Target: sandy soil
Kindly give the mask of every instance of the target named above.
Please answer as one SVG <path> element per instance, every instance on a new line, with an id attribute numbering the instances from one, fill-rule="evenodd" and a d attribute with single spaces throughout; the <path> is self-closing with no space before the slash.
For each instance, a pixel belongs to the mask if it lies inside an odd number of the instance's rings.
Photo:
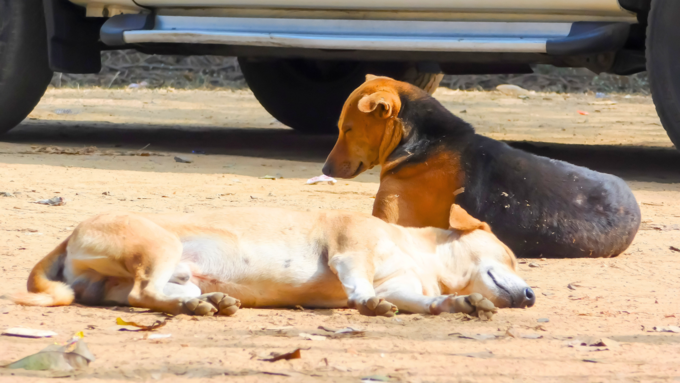
<path id="1" fill-rule="evenodd" d="M 680 248 L 680 157 L 664 134 L 649 97 L 601 99 L 590 96 L 535 94 L 525 101 L 497 93 L 455 92 L 441 89 L 436 95 L 452 110 L 475 125 L 480 132 L 534 152 L 571 161 L 624 177 L 634 191 L 643 212 L 643 226 L 633 244 L 624 254 L 614 259 L 522 260 L 519 271 L 538 294 L 537 305 L 530 309 L 504 309 L 489 323 L 449 314 L 439 316 L 401 315 L 391 319 L 362 317 L 352 310 L 242 310 L 232 318 L 192 318 L 181 315 L 156 332 L 173 336 L 160 340 L 146 340 L 143 333 L 117 331 L 116 317 L 150 323 L 161 316 L 129 308 L 94 308 L 77 306 L 50 308 L 20 307 L 0 298 L 0 329 L 18 326 L 57 331 L 56 341 L 64 341 L 80 330 L 97 360 L 68 379 L 107 381 L 122 380 L 208 381 L 231 375 L 240 381 L 354 381 L 371 376 L 392 381 L 680 381 L 680 334 L 653 331 L 655 326 L 680 325 L 680 253 L 670 247 Z M 0 265 L 3 274 L 0 295 L 24 289 L 28 271 L 84 218 L 103 211 L 188 212 L 231 206 L 281 206 L 306 210 L 332 208 L 369 212 L 378 186 L 377 169 L 336 185 L 305 186 L 304 180 L 317 174 L 335 138 L 297 135 L 268 116 L 248 92 L 202 92 L 74 90 L 51 90 L 25 124 L 0 139 L 0 191 L 15 193 L 15 197 L 0 197 Z M 52 340 L 0 336 L 0 365 L 43 349 Z M 315 341 L 302 339 L 299 333 L 330 335 L 318 326 L 338 329 L 350 326 L 364 331 L 365 336 Z M 0 382 L 39 381 L 66 374 L 0 369 Z M 51 145 L 67 148 L 98 147 L 98 152 L 81 155 L 34 153 L 35 148 Z M 301 359 L 273 363 L 259 360 L 274 352 L 286 352 L 303 347 Z M 68 200 L 66 206 L 48 207 L 30 202 L 58 195 Z M 192 158 L 193 164 L 175 163 L 174 154 Z M 279 174 L 285 178 L 272 181 L 258 177 Z M 497 336 L 482 341 L 477 334 Z M 604 337 L 604 346 L 594 346 Z M 148 152 L 150 156 L 128 155 Z"/>

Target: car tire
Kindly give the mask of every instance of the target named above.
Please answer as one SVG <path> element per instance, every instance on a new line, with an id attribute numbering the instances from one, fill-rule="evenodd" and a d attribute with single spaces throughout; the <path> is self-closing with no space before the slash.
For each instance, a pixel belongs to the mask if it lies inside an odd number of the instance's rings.
<path id="1" fill-rule="evenodd" d="M 288 59 L 262 60 L 240 57 L 239 62 L 246 81 L 254 95 L 265 109 L 280 122 L 300 132 L 311 134 L 338 134 L 337 122 L 343 105 L 350 93 L 365 81 L 366 74 L 382 75 L 409 82 L 433 93 L 444 75 L 419 72 L 414 65 L 408 63 L 380 62 L 331 61 L 296 59 Z"/>
<path id="2" fill-rule="evenodd" d="M 680 60 L 680 29 L 677 24 L 677 19 L 680 14 L 680 0 L 652 0 L 648 21 L 646 47 L 646 62 L 652 96 L 656 109 L 662 124 L 675 147 L 680 149 L 680 72 L 678 72 Z"/>
<path id="3" fill-rule="evenodd" d="M 53 73 L 50 69 L 48 61 L 47 36 L 42 0 L 0 0 L 0 133 L 4 133 L 22 122 L 40 100 L 51 80 Z"/>

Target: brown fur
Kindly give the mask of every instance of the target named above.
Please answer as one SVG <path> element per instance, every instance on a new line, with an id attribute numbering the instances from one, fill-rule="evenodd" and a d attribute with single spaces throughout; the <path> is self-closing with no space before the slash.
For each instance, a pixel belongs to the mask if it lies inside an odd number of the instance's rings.
<path id="1" fill-rule="evenodd" d="M 388 222 L 410 227 L 448 227 L 449 207 L 455 203 L 456 191 L 463 186 L 464 173 L 460 164 L 460 155 L 452 152 L 433 153 L 427 160 L 419 164 L 401 168 L 398 166 L 409 156 L 390 157 L 410 128 L 397 117 L 402 106 L 400 96 L 416 99 L 428 95 L 415 88 L 389 78 L 367 75 L 367 81 L 348 97 L 339 120 L 339 136 L 335 146 L 327 158 L 324 171 L 342 178 L 351 178 L 377 165 L 381 165 L 380 186 L 373 208 L 373 215 Z"/>

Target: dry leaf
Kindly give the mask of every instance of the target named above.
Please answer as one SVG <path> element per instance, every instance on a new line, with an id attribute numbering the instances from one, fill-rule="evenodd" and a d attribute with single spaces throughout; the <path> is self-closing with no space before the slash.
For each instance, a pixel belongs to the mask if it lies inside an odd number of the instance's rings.
<path id="1" fill-rule="evenodd" d="M 514 327 L 511 327 L 506 330 L 506 335 L 507 335 L 514 338 L 520 338 L 520 334 L 521 335 L 518 329 Z"/>
<path id="2" fill-rule="evenodd" d="M 126 321 L 119 317 L 116 320 L 116 324 L 122 326 L 131 326 L 139 329 L 120 328 L 119 331 L 152 331 L 161 327 L 165 326 L 170 319 L 171 318 L 167 318 L 162 321 L 157 319 L 153 324 L 149 325 L 145 325 L 139 324 L 135 322 L 130 322 Z"/>
<path id="3" fill-rule="evenodd" d="M 299 336 L 303 338 L 304 339 L 315 341 L 323 341 L 327 340 L 327 337 L 318 335 L 314 335 L 305 333 L 299 333 Z"/>
<path id="4" fill-rule="evenodd" d="M 365 332 L 360 330 L 349 327 L 337 330 L 329 328 L 322 326 L 320 326 L 317 328 L 334 334 L 328 336 L 333 339 L 353 337 L 365 337 Z"/>
<path id="5" fill-rule="evenodd" d="M 619 348 L 620 344 L 617 342 L 611 339 L 607 338 L 601 338 L 594 342 L 589 345 L 589 346 L 594 347 L 602 347 L 615 348 Z"/>
<path id="6" fill-rule="evenodd" d="M 45 338 L 52 337 L 57 335 L 57 333 L 52 331 L 35 329 L 25 328 L 10 328 L 3 331 L 2 335 L 21 337 L 30 338 Z"/>
<path id="7" fill-rule="evenodd" d="M 64 198 L 59 196 L 56 196 L 50 199 L 39 200 L 32 203 L 47 205 L 52 206 L 62 206 L 66 204 Z"/>
<path id="8" fill-rule="evenodd" d="M 299 348 L 291 352 L 285 353 L 272 353 L 272 358 L 260 359 L 260 360 L 264 361 L 275 362 L 281 360 L 301 359 L 301 349 Z"/>
<path id="9" fill-rule="evenodd" d="M 96 359 L 87 347 L 82 338 L 82 333 L 79 333 L 70 340 L 62 344 L 53 344 L 45 348 L 39 352 L 21 359 L 4 367 L 11 369 L 42 370 L 56 370 L 67 371 L 79 368 L 83 368 Z"/>
<path id="10" fill-rule="evenodd" d="M 449 336 L 454 335 L 458 336 L 458 338 L 467 339 L 471 339 L 481 341 L 485 340 L 494 339 L 496 338 L 496 335 L 490 334 L 473 334 L 455 333 L 451 333 L 453 334 L 449 334 Z"/>

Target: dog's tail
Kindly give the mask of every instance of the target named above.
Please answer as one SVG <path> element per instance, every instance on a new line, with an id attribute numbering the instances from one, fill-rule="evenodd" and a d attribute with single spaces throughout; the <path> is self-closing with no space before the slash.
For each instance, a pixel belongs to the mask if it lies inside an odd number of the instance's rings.
<path id="1" fill-rule="evenodd" d="M 59 306 L 68 305 L 72 303 L 74 299 L 74 292 L 72 288 L 59 280 L 62 276 L 64 263 L 66 256 L 66 249 L 69 239 L 67 238 L 51 252 L 40 261 L 32 270 L 28 278 L 27 287 L 28 292 L 14 294 L 10 297 L 16 304 L 31 306 Z"/>

